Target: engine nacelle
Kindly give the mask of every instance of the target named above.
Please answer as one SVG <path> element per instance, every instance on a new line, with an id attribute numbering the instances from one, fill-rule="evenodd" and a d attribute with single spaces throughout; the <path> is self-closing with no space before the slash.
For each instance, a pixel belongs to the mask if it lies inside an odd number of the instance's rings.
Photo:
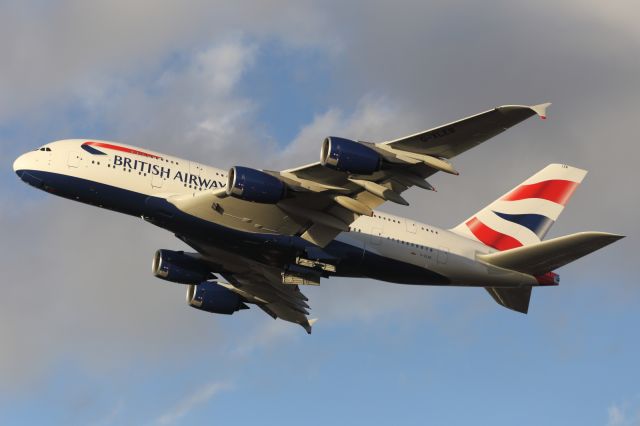
<path id="1" fill-rule="evenodd" d="M 331 169 L 357 174 L 371 174 L 381 169 L 382 165 L 382 157 L 376 152 L 370 148 L 358 142 L 342 138 L 330 136 L 326 138 L 323 142 L 321 150 L 321 164 Z"/>
<path id="2" fill-rule="evenodd" d="M 228 174 L 228 179 L 226 193 L 230 196 L 248 201 L 263 203 L 274 204 L 283 199 L 286 194 L 286 186 L 281 180 L 271 175 L 261 171 L 245 167 L 236 166 L 231 168 Z"/>
<path id="3" fill-rule="evenodd" d="M 186 299 L 188 304 L 193 307 L 210 313 L 225 314 L 229 315 L 239 310 L 249 308 L 242 301 L 239 295 L 228 289 L 219 285 L 215 282 L 204 281 L 196 285 L 189 285 L 187 290 Z"/>
<path id="4" fill-rule="evenodd" d="M 177 283 L 186 284 L 191 284 L 201 282 L 211 277 L 210 269 L 205 264 L 181 251 L 174 251 L 162 249 L 156 251 L 152 263 L 152 271 L 153 275 L 161 279 Z"/>

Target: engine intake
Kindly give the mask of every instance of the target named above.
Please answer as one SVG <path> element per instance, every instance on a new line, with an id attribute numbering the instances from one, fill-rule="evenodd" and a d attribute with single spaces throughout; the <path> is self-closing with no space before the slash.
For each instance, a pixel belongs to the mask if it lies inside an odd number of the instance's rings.
<path id="1" fill-rule="evenodd" d="M 248 306 L 243 303 L 239 295 L 226 288 L 219 285 L 215 282 L 204 281 L 196 285 L 189 285 L 187 290 L 186 297 L 187 303 L 194 308 L 208 312 L 213 313 L 230 315 L 239 310 L 244 309 L 248 309 Z"/>
<path id="2" fill-rule="evenodd" d="M 286 195 L 286 186 L 281 180 L 267 173 L 258 170 L 245 167 L 236 166 L 231 168 L 228 174 L 228 179 L 226 193 L 230 196 L 248 201 L 269 204 L 274 204 L 283 199 Z"/>
<path id="3" fill-rule="evenodd" d="M 191 284 L 200 282 L 205 280 L 211 276 L 209 267 L 195 258 L 181 251 L 174 251 L 162 249 L 156 251 L 152 263 L 152 272 L 155 277 L 172 282 L 184 284 Z"/>
<path id="4" fill-rule="evenodd" d="M 340 171 L 357 174 L 371 174 L 381 169 L 382 165 L 382 157 L 376 152 L 370 148 L 358 142 L 338 137 L 331 136 L 324 139 L 322 146 L 320 159 L 322 165 L 328 168 Z"/>

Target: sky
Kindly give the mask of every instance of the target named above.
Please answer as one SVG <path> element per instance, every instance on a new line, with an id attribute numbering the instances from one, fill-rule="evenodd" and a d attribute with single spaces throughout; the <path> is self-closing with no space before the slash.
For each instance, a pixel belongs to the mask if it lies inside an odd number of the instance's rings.
<path id="1" fill-rule="evenodd" d="M 640 285 L 638 212 L 640 207 L 637 122 L 640 111 L 640 6 L 634 1 L 373 1 L 363 2 L 288 0 L 229 2 L 190 0 L 0 1 L 0 269 L 0 424 L 167 425 L 192 424 L 353 424 L 640 425 Z M 549 163 L 562 162 L 591 171 L 548 237 L 586 230 L 610 231 L 628 238 L 561 269 L 561 286 L 534 290 L 528 316 L 500 308 L 483 289 L 393 285 L 369 280 L 332 278 L 304 291 L 318 320 L 310 337 L 298 326 L 271 319 L 257 308 L 222 317 L 191 309 L 184 301 L 184 287 L 155 279 L 149 271 L 155 249 L 185 249 L 171 234 L 137 219 L 60 199 L 28 187 L 15 176 L 10 165 L 18 155 L 50 141 L 67 138 L 87 138 L 119 141 L 225 168 L 235 165 L 281 170 L 317 160 L 322 139 L 329 134 L 376 142 L 409 134 L 505 104 L 535 104 L 552 101 L 546 121 L 531 119 L 455 159 L 460 176 L 439 174 L 430 179 L 439 192 L 411 190 L 405 195 L 411 206 L 382 206 L 382 210 L 443 227 L 452 227 Z"/>

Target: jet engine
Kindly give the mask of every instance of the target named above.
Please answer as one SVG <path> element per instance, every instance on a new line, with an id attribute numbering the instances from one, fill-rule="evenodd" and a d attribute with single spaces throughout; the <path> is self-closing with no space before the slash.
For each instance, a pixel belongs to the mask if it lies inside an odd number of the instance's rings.
<path id="1" fill-rule="evenodd" d="M 192 284 L 204 281 L 211 276 L 210 270 L 206 265 L 195 258 L 181 251 L 174 251 L 161 249 L 156 251 L 152 263 L 152 271 L 153 275 L 161 279 L 177 283 L 186 284 Z"/>
<path id="2" fill-rule="evenodd" d="M 250 308 L 243 303 L 239 295 L 228 289 L 219 285 L 215 282 L 205 281 L 195 285 L 189 285 L 187 290 L 186 297 L 187 303 L 194 308 L 208 312 L 213 313 L 230 315 L 239 310 Z"/>
<path id="3" fill-rule="evenodd" d="M 286 186 L 281 180 L 267 173 L 258 170 L 245 167 L 236 166 L 231 168 L 228 174 L 228 180 L 226 193 L 230 196 L 248 201 L 261 203 L 274 204 L 283 199 L 286 195 Z"/>
<path id="4" fill-rule="evenodd" d="M 381 169 L 382 165 L 382 158 L 377 152 L 363 144 L 358 142 L 342 138 L 330 136 L 324 139 L 321 150 L 321 164 L 328 168 L 355 174 L 371 174 Z"/>

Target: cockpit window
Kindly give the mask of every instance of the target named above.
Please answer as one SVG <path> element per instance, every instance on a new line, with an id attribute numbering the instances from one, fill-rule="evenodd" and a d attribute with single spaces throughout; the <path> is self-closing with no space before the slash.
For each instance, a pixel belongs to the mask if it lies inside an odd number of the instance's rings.
<path id="1" fill-rule="evenodd" d="M 48 147 L 42 147 L 38 149 L 36 149 L 36 151 L 40 151 L 51 152 L 51 149 Z"/>

